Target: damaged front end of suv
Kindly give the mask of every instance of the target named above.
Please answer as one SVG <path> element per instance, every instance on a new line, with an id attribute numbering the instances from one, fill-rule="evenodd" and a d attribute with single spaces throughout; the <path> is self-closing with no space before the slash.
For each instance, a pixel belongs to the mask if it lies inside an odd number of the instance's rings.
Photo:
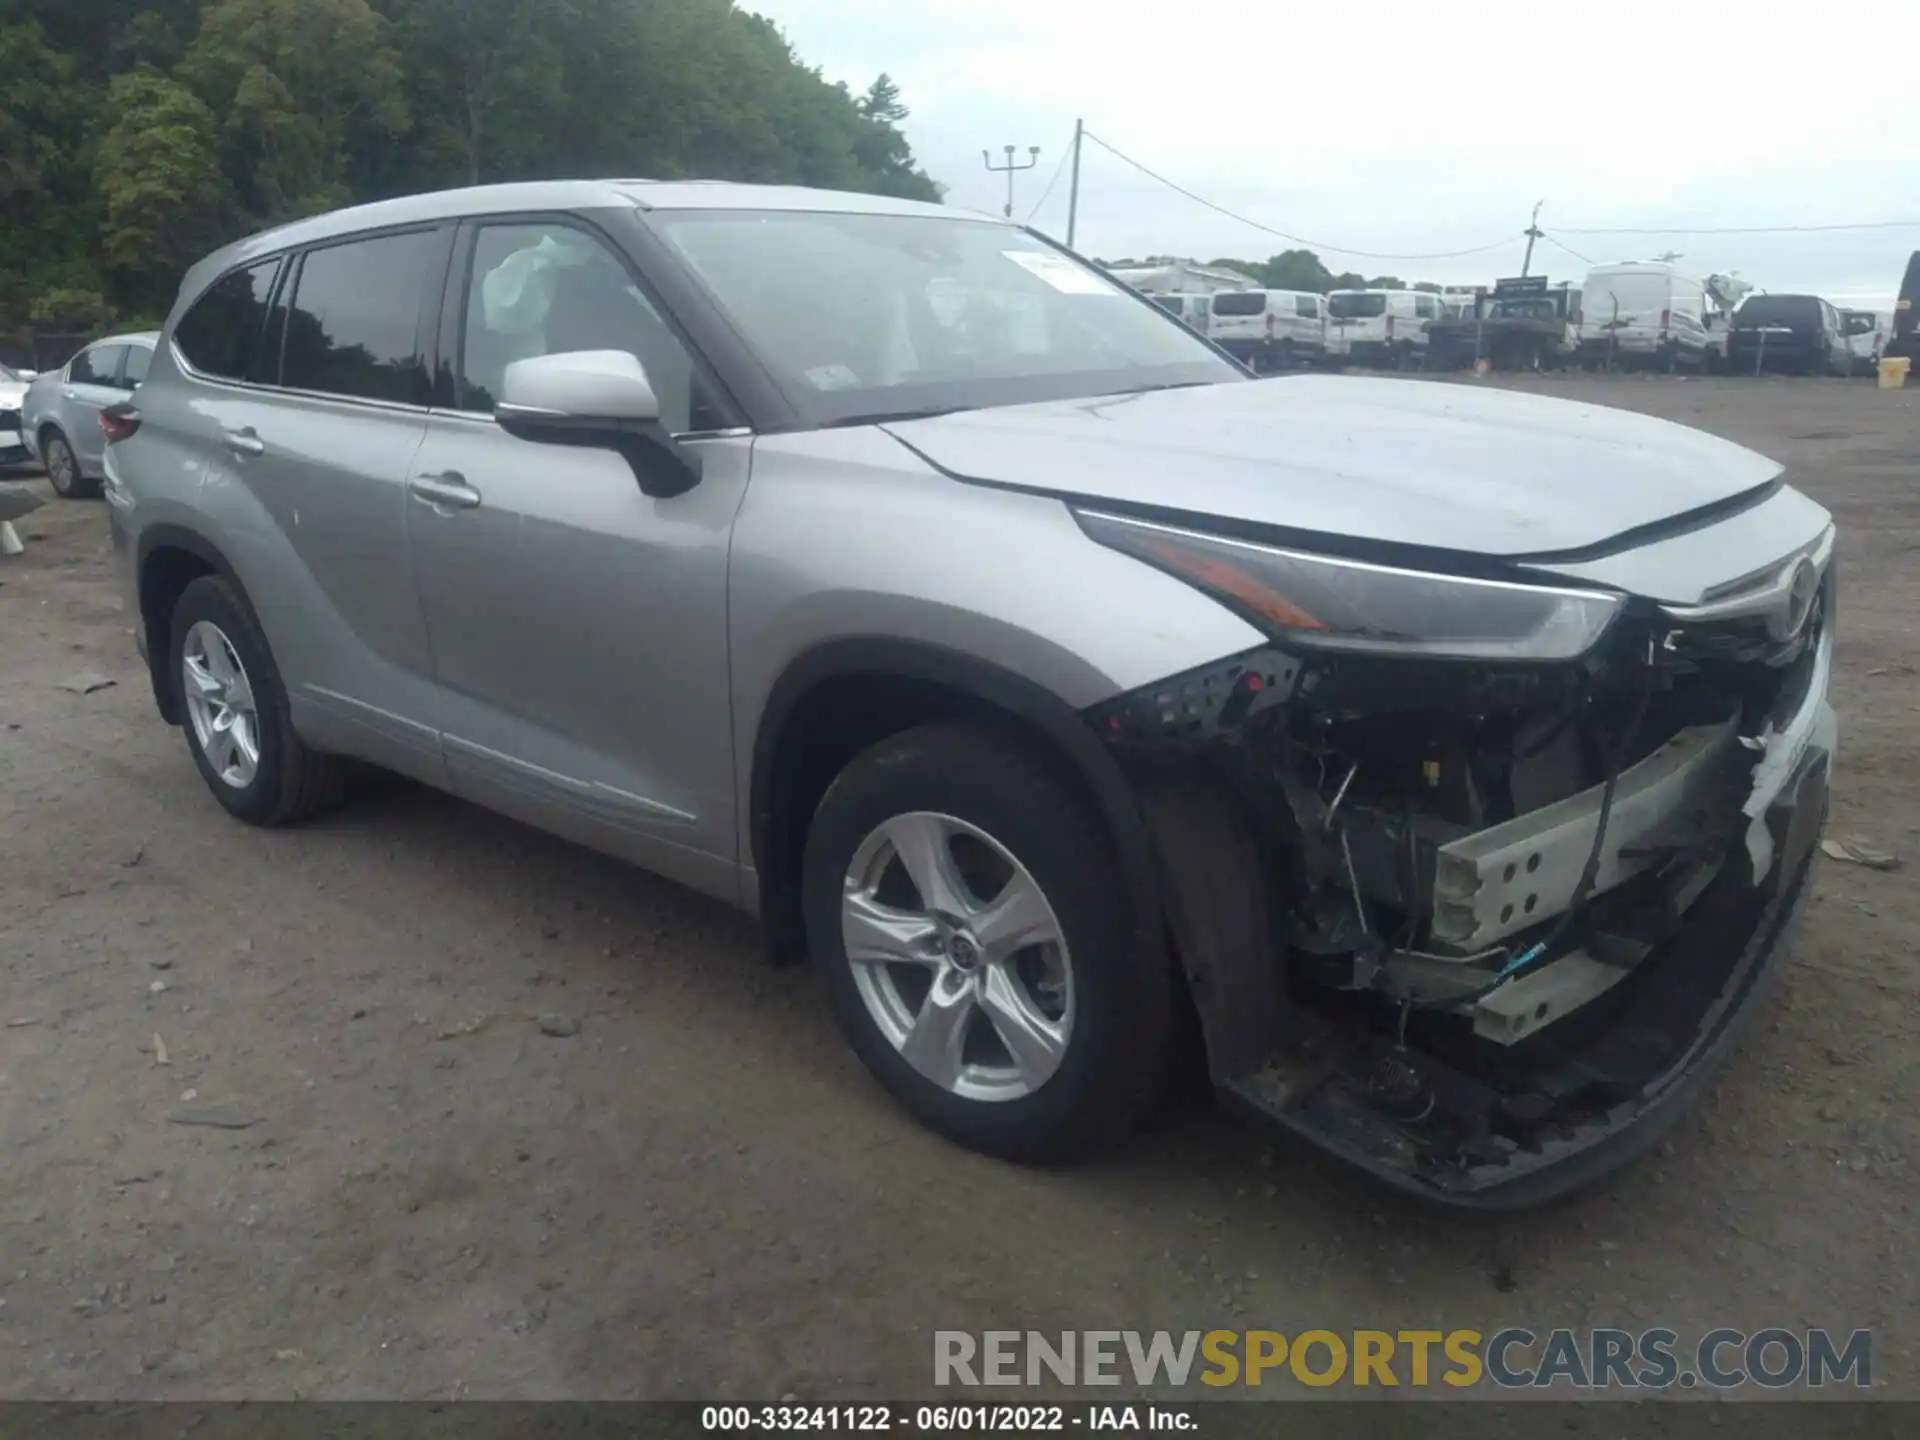
<path id="1" fill-rule="evenodd" d="M 1827 697 L 1834 613 L 1833 529 L 1818 507 L 1788 491 L 1814 537 L 1678 604 L 1605 579 L 1608 566 L 1461 562 L 1457 574 L 1397 556 L 1334 555 L 1123 510 L 1078 508 L 1085 533 L 1207 591 L 1271 637 L 1268 645 L 1105 702 L 1087 715 L 1134 781 L 1159 855 L 1170 927 L 1199 1010 L 1215 1085 L 1241 1106 L 1402 1188 L 1459 1208 L 1519 1208 L 1583 1187 L 1649 1147 L 1698 1090 L 1755 1005 L 1808 891 L 1836 731 Z"/>

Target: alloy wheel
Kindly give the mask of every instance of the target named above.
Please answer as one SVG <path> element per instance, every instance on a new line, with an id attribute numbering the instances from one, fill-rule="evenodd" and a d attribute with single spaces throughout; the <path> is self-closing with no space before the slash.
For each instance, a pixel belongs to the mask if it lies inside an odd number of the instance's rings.
<path id="1" fill-rule="evenodd" d="M 1031 1095 L 1053 1077 L 1066 1053 L 1075 1019 L 1072 961 L 1058 917 L 1034 877 L 1003 844 L 967 821 L 927 811 L 896 815 L 872 831 L 857 849 L 845 875 L 841 934 L 858 992 L 877 1028 L 920 1075 L 957 1097 L 1007 1102 Z"/>
<path id="2" fill-rule="evenodd" d="M 77 479 L 77 468 L 73 453 L 64 440 L 53 438 L 48 441 L 45 460 L 50 482 L 57 493 L 64 496 L 73 493 Z"/>
<path id="3" fill-rule="evenodd" d="M 243 789 L 252 783 L 258 772 L 260 757 L 260 724 L 252 684 L 229 638 L 215 623 L 202 620 L 192 625 L 185 636 L 181 660 L 183 693 L 195 740 L 210 767 L 228 787 Z"/>

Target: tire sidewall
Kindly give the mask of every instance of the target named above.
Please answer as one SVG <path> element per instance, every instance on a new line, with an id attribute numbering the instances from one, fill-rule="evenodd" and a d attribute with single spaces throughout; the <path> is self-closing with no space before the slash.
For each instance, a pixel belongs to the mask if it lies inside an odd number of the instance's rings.
<path id="1" fill-rule="evenodd" d="M 183 729 L 190 754 L 214 798 L 235 817 L 262 824 L 274 813 L 288 762 L 288 742 L 292 733 L 283 688 L 253 615 L 228 582 L 216 577 L 205 577 L 188 585 L 173 611 L 169 634 L 168 681 L 179 698 Z M 260 759 L 254 776 L 246 787 L 229 786 L 212 767 L 199 744 L 182 693 L 182 659 L 186 637 L 192 626 L 204 620 L 217 626 L 235 650 L 253 691 L 259 730 Z"/>
<path id="2" fill-rule="evenodd" d="M 63 433 L 56 429 L 50 431 L 43 447 L 43 464 L 51 487 L 59 497 L 67 499 L 78 498 L 84 486 L 79 472 L 77 455 Z M 64 487 L 56 477 L 56 472 L 52 462 L 52 452 L 56 446 L 67 455 L 68 482 Z"/>
<path id="3" fill-rule="evenodd" d="M 1168 1009 L 1165 998 L 1144 994 L 1127 922 L 1127 905 L 1114 903 L 1122 882 L 1101 830 L 1070 791 L 1024 760 L 1018 750 L 964 727 L 935 726 L 885 741 L 851 763 L 823 798 L 810 829 L 803 869 L 803 899 L 810 950 L 821 971 L 836 1016 L 858 1056 L 896 1098 L 923 1122 L 971 1147 L 1011 1158 L 1035 1158 L 1079 1148 L 1080 1140 L 1104 1129 L 1104 1108 L 1130 1115 L 1136 1106 L 1126 1091 L 1128 1037 L 1151 1027 L 1151 1015 L 1141 1016 L 1142 1003 Z M 967 821 L 993 837 L 1023 864 L 1049 900 L 1063 931 L 1073 969 L 1074 1025 L 1061 1066 L 1039 1090 L 1014 1101 L 981 1101 L 956 1096 L 920 1075 L 879 1030 L 857 988 L 841 935 L 841 900 L 846 872 L 857 847 L 884 821 L 911 811 L 933 811 Z"/>

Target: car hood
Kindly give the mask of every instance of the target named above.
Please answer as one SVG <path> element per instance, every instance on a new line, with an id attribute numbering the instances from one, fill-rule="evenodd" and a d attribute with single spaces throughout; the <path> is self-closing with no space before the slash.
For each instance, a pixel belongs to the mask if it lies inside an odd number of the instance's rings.
<path id="1" fill-rule="evenodd" d="M 1495 557 L 1525 557 L 1581 550 L 1766 486 L 1781 473 L 1778 462 L 1697 430 L 1621 410 L 1464 385 L 1353 377 L 1302 376 L 1090 399 L 995 408 L 888 424 L 885 428 L 931 463 L 958 478 L 1058 494 L 1068 499 L 1152 507 L 1321 535 Z"/>

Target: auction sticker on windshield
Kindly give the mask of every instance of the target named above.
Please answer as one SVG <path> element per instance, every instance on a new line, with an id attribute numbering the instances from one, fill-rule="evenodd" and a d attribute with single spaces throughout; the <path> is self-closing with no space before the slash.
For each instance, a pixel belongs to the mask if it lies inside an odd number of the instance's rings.
<path id="1" fill-rule="evenodd" d="M 1070 294 L 1116 295 L 1120 293 L 1114 286 L 1063 257 L 1045 251 L 1009 250 L 1002 252 L 1005 256 L 1060 292 Z"/>

